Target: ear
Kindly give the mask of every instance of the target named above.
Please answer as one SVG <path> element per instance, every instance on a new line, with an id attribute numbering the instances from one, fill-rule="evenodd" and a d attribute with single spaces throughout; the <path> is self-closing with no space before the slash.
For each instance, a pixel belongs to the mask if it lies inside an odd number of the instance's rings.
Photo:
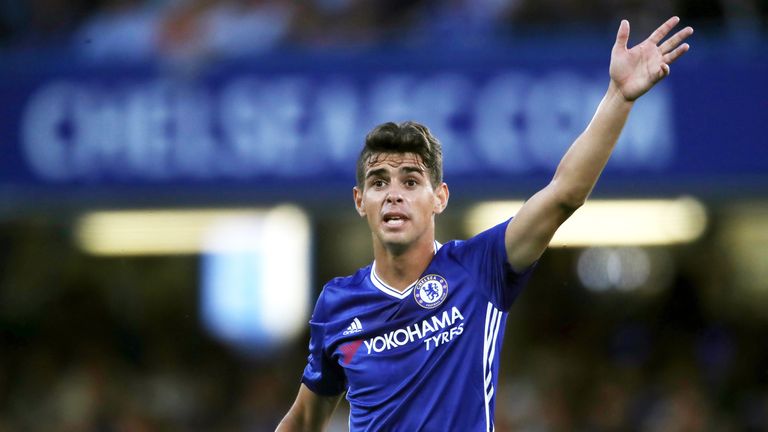
<path id="1" fill-rule="evenodd" d="M 366 215 L 363 198 L 363 192 L 356 185 L 353 189 L 353 198 L 355 205 L 356 210 L 361 217 L 365 217 Z"/>
<path id="2" fill-rule="evenodd" d="M 447 184 L 443 182 L 436 189 L 434 194 L 435 198 L 435 202 L 433 210 L 435 214 L 440 214 L 444 211 L 447 206 L 449 198 L 449 189 Z"/>

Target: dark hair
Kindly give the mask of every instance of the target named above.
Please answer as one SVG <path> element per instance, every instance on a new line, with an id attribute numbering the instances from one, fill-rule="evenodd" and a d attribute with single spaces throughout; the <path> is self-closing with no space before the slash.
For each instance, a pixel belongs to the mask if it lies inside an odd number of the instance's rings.
<path id="1" fill-rule="evenodd" d="M 434 188 L 442 183 L 443 174 L 442 151 L 439 141 L 434 137 L 426 126 L 413 121 L 406 121 L 398 124 L 391 122 L 384 123 L 377 126 L 368 133 L 365 140 L 365 144 L 357 160 L 357 186 L 363 188 L 366 165 L 370 158 L 382 153 L 412 153 L 420 157 L 427 170 L 431 182 Z"/>

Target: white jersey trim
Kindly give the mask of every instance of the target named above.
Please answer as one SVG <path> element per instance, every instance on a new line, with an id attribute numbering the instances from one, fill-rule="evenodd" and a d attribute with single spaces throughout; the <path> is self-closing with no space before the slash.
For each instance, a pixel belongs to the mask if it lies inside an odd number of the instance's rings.
<path id="1" fill-rule="evenodd" d="M 493 385 L 493 364 L 498 334 L 503 315 L 503 312 L 494 307 L 492 303 L 488 302 L 484 331 L 483 360 L 483 373 L 484 395 L 486 423 L 486 431 L 494 431 L 493 419 L 490 415 L 490 406 L 495 392 Z"/>
<path id="2" fill-rule="evenodd" d="M 401 292 L 383 281 L 376 273 L 376 261 L 374 260 L 371 266 L 370 279 L 374 286 L 384 293 L 392 297 L 402 300 L 411 294 L 413 288 L 418 281 L 418 280 L 412 282 L 405 290 Z M 436 254 L 438 250 L 442 247 L 441 243 L 434 241 L 434 253 Z"/>

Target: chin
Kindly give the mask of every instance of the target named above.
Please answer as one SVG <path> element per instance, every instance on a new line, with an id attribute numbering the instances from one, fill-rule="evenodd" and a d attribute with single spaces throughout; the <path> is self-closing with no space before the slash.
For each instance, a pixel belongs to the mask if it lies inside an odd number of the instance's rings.
<path id="1" fill-rule="evenodd" d="M 378 236 L 381 243 L 386 246 L 391 247 L 406 247 L 413 243 L 414 239 L 405 232 L 400 232 L 396 233 L 382 233 Z"/>
<path id="2" fill-rule="evenodd" d="M 413 239 L 403 233 L 403 234 L 397 233 L 399 234 L 385 234 L 380 237 L 381 241 L 385 244 L 398 245 L 406 245 L 412 243 Z"/>

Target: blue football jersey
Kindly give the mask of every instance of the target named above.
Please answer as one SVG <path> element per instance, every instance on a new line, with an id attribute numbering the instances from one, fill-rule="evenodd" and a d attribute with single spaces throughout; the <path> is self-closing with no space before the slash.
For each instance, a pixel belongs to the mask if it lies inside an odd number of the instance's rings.
<path id="1" fill-rule="evenodd" d="M 508 264 L 504 241 L 506 222 L 465 241 L 452 241 L 442 245 L 436 243 L 434 257 L 420 278 L 401 293 L 377 277 L 374 263 L 347 277 L 335 279 L 326 284 L 316 304 L 310 323 L 310 352 L 302 381 L 312 391 L 321 395 L 337 395 L 345 391 L 350 405 L 349 427 L 353 431 L 492 431 L 499 360 L 507 312 L 531 273 L 531 268 L 520 274 L 514 272 Z"/>

